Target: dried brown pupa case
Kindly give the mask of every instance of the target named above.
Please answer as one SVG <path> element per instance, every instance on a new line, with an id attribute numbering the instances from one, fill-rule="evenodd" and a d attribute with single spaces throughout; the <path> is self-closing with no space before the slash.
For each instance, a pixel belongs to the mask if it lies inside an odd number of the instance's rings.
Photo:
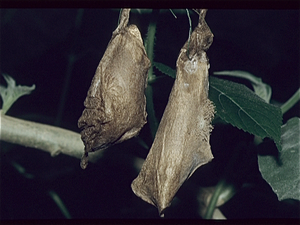
<path id="1" fill-rule="evenodd" d="M 176 79 L 170 95 L 169 100 L 163 115 L 152 146 L 148 155 L 137 178 L 133 181 L 131 186 L 134 193 L 145 201 L 157 207 L 160 215 L 163 216 L 163 211 L 170 205 L 173 198 L 180 187 L 194 172 L 197 168 L 211 161 L 213 158 L 209 141 L 212 128 L 211 121 L 214 114 L 214 107 L 212 103 L 208 98 L 208 87 L 209 89 L 208 76 L 209 63 L 205 52 L 210 46 L 213 40 L 213 35 L 205 21 L 206 10 L 201 10 L 198 25 L 193 32 L 191 36 L 190 43 L 186 42 L 181 50 L 177 62 L 177 70 Z"/>
<path id="2" fill-rule="evenodd" d="M 85 108 L 81 116 L 78 121 L 78 127 L 82 129 L 81 136 L 85 146 L 85 152 L 81 161 L 81 166 L 84 170 L 88 163 L 88 153 L 93 151 L 105 149 L 114 144 L 120 143 L 137 135 L 146 122 L 147 113 L 146 112 L 146 99 L 144 93 L 147 83 L 147 73 L 151 63 L 147 56 L 139 30 L 135 25 L 127 26 L 129 18 L 130 9 L 123 9 L 121 14 L 120 23 L 114 32 L 105 52 L 98 66 L 85 100 L 84 103 Z"/>

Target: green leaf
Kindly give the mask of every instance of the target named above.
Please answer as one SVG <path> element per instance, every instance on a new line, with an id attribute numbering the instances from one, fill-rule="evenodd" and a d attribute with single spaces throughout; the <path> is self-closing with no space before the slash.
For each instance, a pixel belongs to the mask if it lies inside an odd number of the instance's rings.
<path id="1" fill-rule="evenodd" d="M 30 87 L 26 86 L 22 86 L 18 85 L 18 86 L 15 85 L 15 81 L 13 78 L 6 74 L 3 74 L 3 76 L 7 83 L 7 87 L 0 85 L 0 94 L 2 98 L 3 103 L 2 108 L 2 113 L 5 114 L 15 101 L 19 98 L 24 95 L 30 94 L 31 91 L 35 89 L 35 85 L 33 85 Z"/>
<path id="2" fill-rule="evenodd" d="M 282 200 L 290 198 L 300 200 L 300 178 L 299 174 L 300 168 L 299 164 L 300 162 L 300 142 L 299 138 L 300 130 L 300 118 L 295 118 L 291 119 L 285 124 L 281 127 L 281 135 L 282 149 L 279 153 L 279 159 L 281 163 L 279 165 L 274 156 L 258 156 L 259 169 L 264 179 L 269 183 L 273 190 L 277 195 L 279 200 Z"/>
<path id="3" fill-rule="evenodd" d="M 176 70 L 174 70 L 168 66 L 164 64 L 156 62 L 153 62 L 153 66 L 154 66 L 161 72 L 175 79 L 176 77 Z"/>
<path id="4" fill-rule="evenodd" d="M 281 148 L 280 142 L 282 118 L 282 113 L 280 108 L 267 103 L 259 97 L 252 91 L 244 85 L 221 79 L 210 77 L 210 83 L 209 98 L 215 103 L 217 114 L 221 119 L 228 123 L 245 131 L 263 138 L 268 137 L 274 140 L 278 149 Z"/>
<path id="5" fill-rule="evenodd" d="M 234 70 L 232 71 L 224 71 L 214 72 L 214 75 L 221 75 L 232 76 L 246 79 L 250 81 L 253 87 L 255 94 L 256 94 L 263 99 L 268 103 L 270 102 L 272 91 L 271 87 L 267 84 L 263 83 L 261 78 L 257 77 L 250 73 L 245 71 Z"/>
<path id="6" fill-rule="evenodd" d="M 279 150 L 281 148 L 280 141 L 280 136 L 281 134 L 280 127 L 282 123 L 282 114 L 281 109 L 273 105 L 267 103 L 259 97 L 252 91 L 243 85 L 210 76 L 210 83 L 209 98 L 215 103 L 217 114 L 222 120 L 233 125 L 234 126 L 245 131 L 263 138 L 268 137 L 274 140 Z M 154 62 L 153 65 L 163 73 L 173 78 L 176 78 L 176 71 L 169 67 L 161 63 Z M 259 84 L 260 82 L 260 78 L 251 77 L 252 81 Z"/>

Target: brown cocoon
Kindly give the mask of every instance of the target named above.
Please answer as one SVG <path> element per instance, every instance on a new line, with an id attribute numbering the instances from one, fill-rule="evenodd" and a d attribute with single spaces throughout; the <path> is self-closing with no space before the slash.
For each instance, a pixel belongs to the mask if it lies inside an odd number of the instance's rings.
<path id="1" fill-rule="evenodd" d="M 176 79 L 154 140 L 153 144 L 138 176 L 132 183 L 132 189 L 134 193 L 145 201 L 157 207 L 160 215 L 163 216 L 164 209 L 170 206 L 172 200 L 181 185 L 193 174 L 196 169 L 212 160 L 213 158 L 209 141 L 212 128 L 211 121 L 214 114 L 214 107 L 212 103 L 208 98 L 208 87 L 209 89 L 208 76 L 209 63 L 205 52 L 211 44 L 213 39 L 213 35 L 206 23 L 204 19 L 207 10 L 201 10 L 198 25 L 192 33 L 190 41 L 187 41 L 181 50 L 177 62 L 177 70 Z"/>
<path id="2" fill-rule="evenodd" d="M 139 30 L 135 25 L 127 26 L 129 18 L 130 9 L 123 9 L 122 12 L 119 25 L 114 32 L 105 52 L 98 66 L 85 100 L 84 103 L 85 108 L 81 116 L 78 121 L 78 126 L 81 130 L 81 137 L 85 147 L 85 152 L 81 161 L 81 168 L 86 168 L 88 161 L 88 152 L 104 149 L 112 145 L 129 139 L 137 135 L 146 122 L 147 113 L 146 112 L 146 99 L 144 93 L 147 83 L 147 73 L 151 63 L 147 56 Z"/>

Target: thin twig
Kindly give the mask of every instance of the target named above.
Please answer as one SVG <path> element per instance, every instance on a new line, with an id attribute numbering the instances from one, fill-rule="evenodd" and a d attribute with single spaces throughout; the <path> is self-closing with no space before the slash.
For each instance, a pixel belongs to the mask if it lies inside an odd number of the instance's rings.
<path id="1" fill-rule="evenodd" d="M 148 29 L 147 37 L 145 45 L 147 54 L 152 64 L 148 72 L 148 84 L 145 93 L 147 101 L 146 100 L 146 105 L 148 116 L 148 120 L 151 132 L 152 138 L 154 139 L 158 126 L 158 122 L 155 113 L 153 101 L 153 89 L 151 83 L 151 82 L 155 80 L 156 77 L 153 72 L 154 47 L 155 40 L 156 26 L 157 19 L 159 12 L 159 10 L 154 10 L 152 13 L 152 18 L 150 23 Z"/>
<path id="2" fill-rule="evenodd" d="M 283 115 L 286 112 L 296 104 L 300 99 L 300 88 L 299 88 L 290 99 L 281 106 L 281 108 Z"/>
<path id="3" fill-rule="evenodd" d="M 0 135 L 0 139 L 7 142 L 17 144 L 28 147 L 39 149 L 48 152 L 53 156 L 56 156 L 61 153 L 80 159 L 84 151 L 84 146 L 79 133 L 71 131 L 57 127 L 19 119 L 2 114 L 1 109 L 0 111 L 1 131 Z M 90 161 L 94 162 L 100 157 L 102 152 L 90 153 L 89 157 Z"/>

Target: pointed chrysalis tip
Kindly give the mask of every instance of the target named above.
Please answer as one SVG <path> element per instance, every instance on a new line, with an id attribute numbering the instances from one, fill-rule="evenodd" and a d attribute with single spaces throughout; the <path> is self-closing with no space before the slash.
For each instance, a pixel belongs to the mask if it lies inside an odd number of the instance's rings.
<path id="1" fill-rule="evenodd" d="M 164 206 L 159 207 L 155 206 L 158 208 L 159 215 L 162 219 L 163 218 L 165 217 L 165 213 L 166 209 L 172 204 L 167 205 L 169 206 L 164 205 Z"/>
<path id="2" fill-rule="evenodd" d="M 159 216 L 162 218 L 164 218 L 165 214 L 164 216 L 165 210 L 165 208 L 161 210 L 159 208 L 158 212 L 159 210 Z"/>
<path id="3" fill-rule="evenodd" d="M 88 164 L 88 152 L 85 152 L 82 157 L 81 159 L 80 166 L 82 169 L 86 169 Z"/>

